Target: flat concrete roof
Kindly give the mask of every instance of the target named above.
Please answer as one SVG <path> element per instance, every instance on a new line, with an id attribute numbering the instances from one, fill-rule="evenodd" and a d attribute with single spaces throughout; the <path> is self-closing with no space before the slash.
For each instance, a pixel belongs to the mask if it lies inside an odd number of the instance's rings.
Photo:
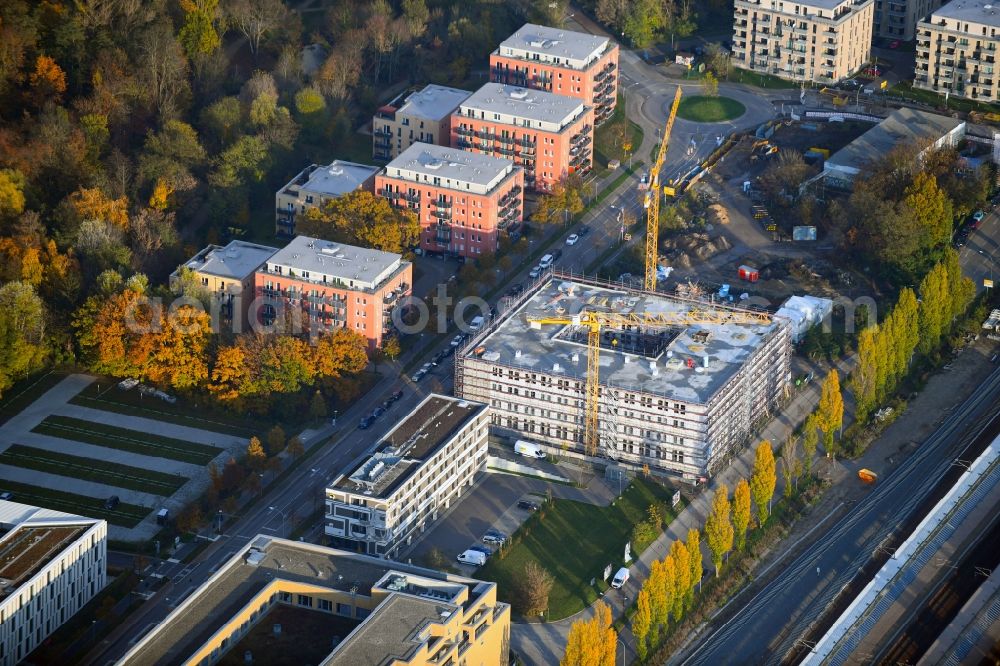
<path id="1" fill-rule="evenodd" d="M 380 276 L 388 274 L 400 265 L 402 257 L 398 254 L 303 236 L 296 236 L 289 244 L 274 254 L 267 262 L 269 267 L 274 266 L 290 267 L 298 271 L 298 278 L 303 271 L 311 273 L 309 279 L 313 279 L 312 274 L 323 275 L 346 281 L 354 280 L 374 284 L 381 282 Z"/>
<path id="2" fill-rule="evenodd" d="M 882 121 L 833 155 L 827 162 L 829 164 L 859 170 L 867 163 L 885 154 L 898 144 L 917 141 L 936 141 L 965 123 L 958 119 L 909 108 L 902 108 L 894 111 Z"/>
<path id="3" fill-rule="evenodd" d="M 712 305 L 630 290 L 591 285 L 553 277 L 513 312 L 504 314 L 500 322 L 480 344 L 468 346 L 463 353 L 470 358 L 480 357 L 483 361 L 585 381 L 588 361 L 587 331 L 571 325 L 543 325 L 540 329 L 532 328 L 526 317 L 568 317 L 586 311 L 601 311 L 625 314 L 701 311 L 716 309 Z M 691 403 L 704 404 L 735 375 L 767 336 L 781 324 L 773 322 L 765 325 L 733 324 L 700 324 L 674 329 L 647 329 L 651 334 L 644 339 L 653 357 L 646 353 L 624 352 L 625 343 L 612 349 L 602 345 L 600 356 L 600 383 L 663 396 Z M 704 356 L 709 358 L 708 367 L 704 366 Z M 692 359 L 694 367 L 688 367 L 687 360 Z"/>
<path id="4" fill-rule="evenodd" d="M 504 49 L 512 49 L 581 61 L 586 61 L 603 53 L 611 40 L 606 37 L 527 23 L 499 44 L 500 55 L 509 55 Z"/>
<path id="5" fill-rule="evenodd" d="M 360 164 L 341 160 L 335 160 L 331 164 L 317 167 L 308 175 L 308 179 L 300 186 L 303 190 L 333 196 L 338 196 L 352 192 L 360 188 L 379 171 L 378 167 Z M 295 180 L 289 184 L 294 186 Z"/>
<path id="6" fill-rule="evenodd" d="M 969 22 L 991 26 L 1000 27 L 1000 3 L 995 0 L 955 0 L 933 11 L 930 16 L 930 22 L 940 18 Z"/>
<path id="7" fill-rule="evenodd" d="M 465 151 L 454 148 L 417 142 L 413 144 L 385 167 L 385 175 L 423 183 L 432 182 L 434 178 L 441 179 L 437 186 L 449 187 L 448 182 L 452 182 L 451 189 L 459 189 L 463 183 L 487 187 L 492 185 L 514 170 L 514 161 L 484 154 Z"/>
<path id="8" fill-rule="evenodd" d="M 277 579 L 306 583 L 347 593 L 355 586 L 359 595 L 370 596 L 372 588 L 394 572 L 407 576 L 417 589 L 403 589 L 397 594 L 414 595 L 421 601 L 420 595 L 429 587 L 420 586 L 421 579 L 447 593 L 468 586 L 470 598 L 478 581 L 409 565 L 330 548 L 259 535 L 243 550 L 232 557 L 207 581 L 178 606 L 119 663 L 141 666 L 180 664 L 188 658 L 271 582 Z M 373 635 L 391 637 L 400 635 L 388 625 L 392 622 L 415 630 L 426 617 L 426 610 L 422 603 L 419 608 L 409 605 L 389 607 L 395 611 L 384 615 L 385 623 L 376 611 L 344 639 L 333 656 L 343 650 L 347 651 L 356 636 Z M 410 644 L 400 646 L 383 641 L 379 648 L 384 655 L 408 649 Z M 430 599 L 430 603 L 458 608 L 444 600 Z M 246 561 L 252 553 L 259 553 L 253 558 L 257 565 Z M 391 594 L 378 608 L 392 600 Z M 401 611 L 416 610 L 412 616 Z"/>
<path id="9" fill-rule="evenodd" d="M 418 117 L 436 121 L 441 121 L 450 115 L 472 93 L 468 91 L 434 84 L 429 84 L 421 90 L 411 93 L 397 112 L 402 115 Z"/>
<path id="10" fill-rule="evenodd" d="M 477 417 L 487 407 L 481 403 L 438 394 L 430 394 L 393 428 L 385 435 L 373 454 L 335 482 L 334 487 L 378 498 L 388 496 L 397 488 L 444 444 Z"/>
<path id="11" fill-rule="evenodd" d="M 276 248 L 233 239 L 227 246 L 210 245 L 201 251 L 185 263 L 184 267 L 203 274 L 241 281 L 253 274 L 255 270 L 265 263 L 277 250 Z"/>
<path id="12" fill-rule="evenodd" d="M 497 83 L 487 83 L 469 97 L 461 106 L 462 111 L 470 110 L 510 115 L 517 118 L 563 125 L 572 120 L 584 109 L 584 102 L 580 99 L 538 90 L 524 88 Z"/>

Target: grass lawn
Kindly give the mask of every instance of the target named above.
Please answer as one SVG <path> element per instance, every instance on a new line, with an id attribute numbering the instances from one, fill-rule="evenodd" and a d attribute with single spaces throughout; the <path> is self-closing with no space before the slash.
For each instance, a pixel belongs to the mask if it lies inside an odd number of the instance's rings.
<path id="1" fill-rule="evenodd" d="M 153 509 L 121 502 L 114 510 L 108 510 L 103 507 L 107 498 L 97 498 L 11 481 L 0 477 L 0 488 L 13 493 L 14 501 L 93 518 L 102 518 L 113 524 L 129 528 L 139 523 Z M 109 488 L 108 497 L 115 493 Z"/>
<path id="2" fill-rule="evenodd" d="M 180 398 L 173 405 L 151 396 L 143 396 L 137 389 L 123 391 L 116 388 L 117 380 L 105 377 L 94 382 L 70 400 L 71 404 L 117 413 L 163 421 L 179 425 L 246 438 L 263 433 L 272 426 L 245 415 L 238 415 L 200 405 L 192 405 L 190 401 Z"/>
<path id="3" fill-rule="evenodd" d="M 41 374 L 32 376 L 16 383 L 4 393 L 0 405 L 0 424 L 5 423 L 28 406 L 43 394 L 65 378 L 64 374 L 51 371 L 47 371 Z"/>
<path id="4" fill-rule="evenodd" d="M 726 80 L 730 82 L 741 83 L 765 89 L 789 89 L 798 87 L 795 82 L 785 80 L 771 75 L 738 68 L 733 68 Z"/>
<path id="5" fill-rule="evenodd" d="M 720 122 L 737 118 L 744 114 L 746 110 L 744 105 L 738 101 L 730 98 L 720 96 L 714 97 L 697 95 L 682 98 L 677 114 L 681 118 L 691 121 L 710 123 Z"/>
<path id="6" fill-rule="evenodd" d="M 950 96 L 946 106 L 944 96 L 931 91 L 914 88 L 911 81 L 902 81 L 891 88 L 890 93 L 912 101 L 927 104 L 937 109 L 943 109 L 947 106 L 947 110 L 956 110 L 965 112 L 974 111 L 984 113 L 1000 113 L 1000 105 L 996 105 Z"/>
<path id="7" fill-rule="evenodd" d="M 52 415 L 43 420 L 33 431 L 40 434 L 131 452 L 143 455 L 171 459 L 198 465 L 205 465 L 221 453 L 221 449 L 212 446 L 194 443 L 153 434 L 146 433 L 64 416 Z"/>
<path id="8" fill-rule="evenodd" d="M 170 496 L 188 480 L 184 477 L 116 463 L 59 453 L 15 443 L 0 455 L 0 464 L 4 464 L 48 473 L 91 481 L 111 486 L 166 496 Z"/>
<path id="9" fill-rule="evenodd" d="M 610 160 L 617 159 L 623 164 L 627 163 L 628 155 L 624 149 L 625 143 L 630 143 L 632 154 L 639 148 L 643 140 L 643 129 L 625 116 L 625 100 L 620 94 L 615 111 L 608 121 L 596 128 L 594 138 L 594 156 L 595 168 L 605 170 Z"/>
<path id="10" fill-rule="evenodd" d="M 613 506 L 603 507 L 567 500 L 556 500 L 546 510 L 544 520 L 534 521 L 527 533 L 521 532 L 522 540 L 511 547 L 503 559 L 495 555 L 475 574 L 480 578 L 497 582 L 502 600 L 510 601 L 513 582 L 520 577 L 528 561 L 535 560 L 553 575 L 554 584 L 550 594 L 548 619 L 557 620 L 570 616 L 592 603 L 606 586 L 601 577 L 604 567 L 610 563 L 615 568 L 621 565 L 626 541 L 630 539 L 633 526 L 645 519 L 648 506 L 656 501 L 668 505 L 673 491 L 653 482 L 637 478 Z M 590 586 L 590 578 L 596 578 L 597 586 Z"/>

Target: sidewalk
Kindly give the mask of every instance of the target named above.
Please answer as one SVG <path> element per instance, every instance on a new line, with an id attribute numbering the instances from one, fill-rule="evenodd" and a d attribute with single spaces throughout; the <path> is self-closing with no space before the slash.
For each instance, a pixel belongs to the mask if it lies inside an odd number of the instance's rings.
<path id="1" fill-rule="evenodd" d="M 690 502 L 670 524 L 665 532 L 647 548 L 630 568 L 630 580 L 620 592 L 612 592 L 605 596 L 615 618 L 620 618 L 631 600 L 635 599 L 649 572 L 652 561 L 665 558 L 673 540 L 686 539 L 689 528 L 701 528 L 708 513 L 712 490 L 724 482 L 731 490 L 739 479 L 749 477 L 755 455 L 753 446 L 748 446 L 726 469 L 714 477 Z M 577 620 L 588 620 L 595 614 L 592 606 L 571 617 L 546 624 L 512 623 L 511 637 L 513 648 L 530 664 L 541 666 L 545 664 L 556 663 L 561 658 L 572 623 Z M 820 382 L 816 381 L 794 396 L 782 410 L 759 434 L 755 441 L 767 439 L 777 448 L 819 403 Z M 626 628 L 618 635 L 629 651 L 629 662 L 635 658 L 634 640 Z M 842 377 L 853 367 L 853 357 L 838 363 L 837 367 Z M 707 576 L 711 565 L 706 543 L 701 543 Z M 774 496 L 780 496 L 782 489 L 780 474 Z"/>

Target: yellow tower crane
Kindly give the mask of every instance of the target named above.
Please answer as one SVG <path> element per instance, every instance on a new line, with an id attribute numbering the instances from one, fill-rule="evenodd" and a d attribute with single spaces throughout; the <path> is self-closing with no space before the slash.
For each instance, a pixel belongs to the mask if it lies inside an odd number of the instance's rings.
<path id="1" fill-rule="evenodd" d="M 638 326 L 655 328 L 678 327 L 700 324 L 734 324 L 765 325 L 771 322 L 770 313 L 730 308 L 695 309 L 694 310 L 659 313 L 623 314 L 608 312 L 584 311 L 577 315 L 548 317 L 528 317 L 527 321 L 532 328 L 539 329 L 544 325 L 566 325 L 581 326 L 588 329 L 588 359 L 586 381 L 584 447 L 587 455 L 595 455 L 599 446 L 599 400 L 600 396 L 599 363 L 601 330 L 606 327 L 624 328 Z"/>
<path id="2" fill-rule="evenodd" d="M 658 231 L 660 200 L 662 195 L 660 181 L 660 173 L 663 168 L 670 136 L 682 95 L 682 88 L 678 84 L 655 161 L 650 172 L 650 182 L 646 200 L 647 220 L 645 275 L 644 287 L 646 291 L 655 291 L 657 282 L 658 252 Z"/>

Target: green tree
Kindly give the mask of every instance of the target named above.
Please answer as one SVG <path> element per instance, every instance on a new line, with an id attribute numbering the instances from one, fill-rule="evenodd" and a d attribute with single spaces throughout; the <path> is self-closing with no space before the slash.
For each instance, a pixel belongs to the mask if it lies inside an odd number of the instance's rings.
<path id="1" fill-rule="evenodd" d="M 296 435 L 291 438 L 288 443 L 288 452 L 296 459 L 301 457 L 305 452 L 304 444 L 301 438 Z"/>
<path id="2" fill-rule="evenodd" d="M 925 269 L 933 263 L 948 244 L 951 238 L 953 214 L 951 201 L 943 190 L 938 186 L 936 177 L 926 172 L 920 172 L 915 175 L 911 184 L 905 191 L 902 206 L 903 214 L 913 216 L 913 225 L 918 232 L 919 255 L 916 259 L 916 270 Z"/>
<path id="3" fill-rule="evenodd" d="M 818 434 L 819 426 L 817 413 L 813 412 L 808 415 L 803 426 L 803 435 L 802 442 L 804 457 L 804 472 L 808 475 L 811 471 L 812 464 L 818 447 Z"/>
<path id="4" fill-rule="evenodd" d="M 899 358 L 897 365 L 902 368 L 904 373 L 920 340 L 919 307 L 915 293 L 911 288 L 907 287 L 901 290 L 893 313 L 898 317 L 900 325 L 897 343 L 899 343 L 895 351 Z"/>
<path id="5" fill-rule="evenodd" d="M 320 421 L 326 418 L 328 412 L 325 399 L 318 389 L 314 394 L 311 400 L 309 410 L 310 418 L 316 421 Z"/>
<path id="6" fill-rule="evenodd" d="M 308 87 L 300 90 L 296 93 L 294 98 L 295 108 L 298 114 L 305 117 L 317 115 L 324 111 L 326 107 L 326 103 L 324 98 L 321 93 L 314 88 Z"/>
<path id="7" fill-rule="evenodd" d="M 221 40 L 214 24 L 218 8 L 218 0 L 181 0 L 180 4 L 185 13 L 184 23 L 178 34 L 178 40 L 189 58 L 196 59 L 211 54 L 220 46 Z"/>
<path id="8" fill-rule="evenodd" d="M 267 453 L 269 457 L 277 456 L 285 448 L 287 441 L 285 433 L 281 426 L 276 424 L 267 432 Z"/>
<path id="9" fill-rule="evenodd" d="M 147 136 L 139 161 L 139 174 L 142 181 L 146 183 L 162 180 L 166 182 L 176 191 L 191 189 L 195 182 L 193 171 L 205 163 L 208 155 L 201 144 L 196 130 L 185 122 L 178 120 L 168 120 L 158 132 L 150 132 Z"/>
<path id="10" fill-rule="evenodd" d="M 843 422 L 844 404 L 837 370 L 832 368 L 822 384 L 820 400 L 816 411 L 818 425 L 824 436 L 824 446 L 829 455 L 834 455 L 835 437 L 837 430 L 841 428 Z M 879 361 L 880 366 L 884 361 Z"/>
<path id="11" fill-rule="evenodd" d="M 797 483 L 796 472 L 799 467 L 797 447 L 798 440 L 793 435 L 789 435 L 786 439 L 781 450 L 782 473 L 784 484 L 784 496 L 787 498 L 792 496 L 795 484 Z"/>
<path id="12" fill-rule="evenodd" d="M 266 174 L 270 161 L 270 154 L 266 142 L 258 136 L 242 136 L 220 154 L 214 162 L 214 167 L 208 177 L 209 183 L 216 187 L 227 189 L 237 188 L 252 182 L 260 182 Z"/>
<path id="13" fill-rule="evenodd" d="M 710 71 L 709 71 L 704 74 L 702 82 L 702 88 L 703 94 L 709 97 L 717 97 L 719 93 L 718 89 L 719 85 L 718 80 L 714 74 Z"/>
<path id="14" fill-rule="evenodd" d="M 25 377 L 41 368 L 48 354 L 45 323 L 46 311 L 44 303 L 33 287 L 25 282 L 15 281 L 0 285 L 0 396 L 17 380 Z"/>
<path id="15" fill-rule="evenodd" d="M 631 629 L 636 642 L 636 648 L 640 663 L 646 660 L 648 652 L 648 639 L 652 625 L 652 609 L 651 605 L 650 594 L 645 584 L 640 591 L 637 600 L 637 607 L 632 619 Z"/>
<path id="16" fill-rule="evenodd" d="M 866 422 L 868 416 L 875 407 L 879 388 L 877 384 L 878 350 L 876 339 L 879 334 L 879 327 L 868 327 L 860 332 L 857 345 L 857 364 L 852 376 L 852 383 L 854 390 L 856 419 L 860 423 Z"/>
<path id="17" fill-rule="evenodd" d="M 654 0 L 636 0 L 630 3 L 623 24 L 623 31 L 626 38 L 634 47 L 642 49 L 651 45 L 657 32 L 663 27 L 663 15 L 660 5 Z"/>
<path id="18" fill-rule="evenodd" d="M 947 277 L 949 301 L 951 307 L 948 320 L 949 324 L 965 313 L 974 299 L 976 287 L 972 280 L 963 275 L 957 251 L 949 247 L 944 251 L 942 261 Z"/>
<path id="19" fill-rule="evenodd" d="M 705 527 L 706 541 L 708 545 L 717 577 L 721 572 L 725 554 L 732 549 L 734 541 L 734 528 L 731 518 L 732 511 L 728 495 L 728 487 L 724 484 L 720 484 L 714 492 L 710 510 L 706 520 Z"/>
<path id="20" fill-rule="evenodd" d="M 745 478 L 741 478 L 735 487 L 732 503 L 732 519 L 736 549 L 741 551 L 745 548 L 747 531 L 751 520 L 751 493 L 749 484 Z"/>
<path id="21" fill-rule="evenodd" d="M 201 112 L 200 125 L 207 136 L 217 149 L 227 146 L 237 137 L 242 126 L 242 111 L 238 97 L 228 96 L 215 101 Z"/>
<path id="22" fill-rule="evenodd" d="M 776 485 L 776 467 L 771 444 L 768 440 L 763 440 L 756 449 L 756 454 L 749 482 L 752 497 L 757 509 L 758 524 L 764 525 L 770 513 L 770 504 Z"/>
<path id="23" fill-rule="evenodd" d="M 686 544 L 690 557 L 690 584 L 687 604 L 689 608 L 693 600 L 693 593 L 696 586 L 700 585 L 703 573 L 703 557 L 700 546 L 700 531 L 696 528 L 689 528 Z"/>

